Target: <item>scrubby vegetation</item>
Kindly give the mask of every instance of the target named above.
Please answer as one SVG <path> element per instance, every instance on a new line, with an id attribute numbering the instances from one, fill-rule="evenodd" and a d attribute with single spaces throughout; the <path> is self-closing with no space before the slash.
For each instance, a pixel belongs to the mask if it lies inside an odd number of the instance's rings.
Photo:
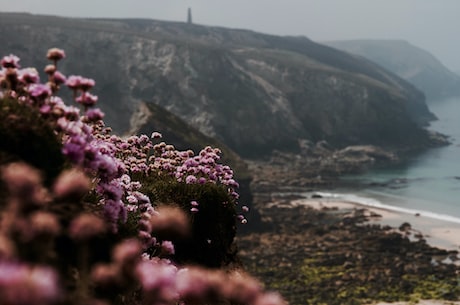
<path id="1" fill-rule="evenodd" d="M 79 76 L 64 76 L 58 69 L 58 63 L 66 56 L 62 49 L 50 49 L 47 56 L 51 64 L 45 67 L 46 81 L 41 84 L 39 72 L 33 68 L 20 69 L 19 58 L 13 55 L 2 57 L 0 74 L 0 162 L 1 166 L 0 213 L 0 303 L 9 305 L 42 304 L 182 304 L 230 303 L 263 305 L 285 303 L 278 294 L 264 291 L 261 285 L 238 268 L 234 242 L 237 222 L 245 223 L 248 208 L 238 204 L 238 183 L 234 180 L 232 168 L 220 163 L 220 149 L 207 147 L 196 154 L 192 151 L 180 151 L 162 141 L 160 133 L 122 138 L 111 133 L 111 129 L 104 124 L 102 111 L 96 108 L 98 97 L 90 93 L 96 81 Z M 67 105 L 58 95 L 63 86 L 72 89 L 75 105 Z"/>

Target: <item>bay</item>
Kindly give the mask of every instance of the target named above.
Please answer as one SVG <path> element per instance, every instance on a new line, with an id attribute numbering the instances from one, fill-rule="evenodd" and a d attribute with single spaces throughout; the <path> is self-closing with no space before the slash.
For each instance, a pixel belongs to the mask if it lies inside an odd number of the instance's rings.
<path id="1" fill-rule="evenodd" d="M 447 146 L 431 149 L 414 157 L 402 165 L 372 170 L 359 176 L 348 176 L 343 179 L 359 182 L 363 187 L 350 193 L 351 190 L 341 190 L 342 194 L 334 194 L 334 196 L 356 196 L 361 203 L 374 206 L 380 206 L 399 211 L 419 214 L 460 223 L 460 97 L 436 102 L 430 104 L 430 109 L 439 118 L 430 125 L 429 129 L 437 131 L 449 136 L 452 144 Z"/>

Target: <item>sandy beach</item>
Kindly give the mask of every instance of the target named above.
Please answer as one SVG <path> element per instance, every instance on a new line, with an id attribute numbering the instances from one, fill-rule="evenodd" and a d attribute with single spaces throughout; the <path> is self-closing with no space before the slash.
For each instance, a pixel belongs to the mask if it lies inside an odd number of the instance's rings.
<path id="1" fill-rule="evenodd" d="M 365 209 L 369 215 L 369 221 L 378 223 L 382 225 L 387 225 L 398 229 L 404 223 L 410 224 L 411 228 L 407 232 L 410 239 L 424 238 L 428 244 L 437 247 L 448 250 L 460 250 L 460 224 L 456 223 L 432 218 L 424 216 L 416 215 L 379 208 L 371 207 L 354 202 L 349 202 L 338 199 L 330 198 L 306 198 L 291 201 L 292 206 L 304 206 L 316 209 L 328 208 L 349 209 Z"/>

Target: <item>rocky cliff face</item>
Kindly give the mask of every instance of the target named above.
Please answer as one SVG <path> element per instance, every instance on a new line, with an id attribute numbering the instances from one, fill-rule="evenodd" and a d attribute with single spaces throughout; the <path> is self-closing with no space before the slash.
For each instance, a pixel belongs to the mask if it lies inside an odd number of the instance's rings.
<path id="1" fill-rule="evenodd" d="M 304 139 L 314 142 L 325 140 L 335 147 L 357 144 L 372 144 L 387 147 L 420 147 L 430 142 L 426 131 L 419 127 L 435 117 L 426 108 L 423 94 L 405 81 L 367 60 L 313 42 L 303 37 L 282 37 L 260 34 L 249 31 L 224 29 L 187 24 L 146 20 L 126 20 L 74 19 L 17 14 L 0 14 L 0 54 L 13 53 L 23 58 L 22 66 L 44 66 L 43 57 L 49 47 L 59 47 L 66 50 L 68 59 L 62 62 L 61 70 L 65 73 L 80 74 L 96 79 L 95 94 L 99 95 L 101 108 L 107 113 L 107 121 L 117 132 L 125 132 L 131 129 L 131 118 L 142 102 L 158 105 L 172 112 L 208 136 L 215 137 L 245 157 L 256 157 L 270 154 L 274 150 L 295 151 L 299 149 L 298 141 Z"/>
<path id="2" fill-rule="evenodd" d="M 326 44 L 335 48 L 365 57 L 371 60 L 408 81 L 424 92 L 429 102 L 447 98 L 454 96 L 460 96 L 460 76 L 451 71 L 447 68 L 437 59 L 432 54 L 405 41 L 399 40 L 352 40 L 348 41 L 339 41 L 327 42 Z"/>

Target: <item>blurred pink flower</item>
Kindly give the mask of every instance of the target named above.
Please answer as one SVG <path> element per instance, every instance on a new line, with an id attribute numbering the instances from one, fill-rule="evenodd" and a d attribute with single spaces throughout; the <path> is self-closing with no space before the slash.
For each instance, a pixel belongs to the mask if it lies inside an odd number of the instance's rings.
<path id="1" fill-rule="evenodd" d="M 47 51 L 47 58 L 50 60 L 57 61 L 62 59 L 66 57 L 64 50 L 56 48 L 52 48 Z"/>
<path id="2" fill-rule="evenodd" d="M 80 83 L 81 88 L 83 91 L 87 91 L 93 87 L 95 86 L 95 81 L 92 79 L 87 78 L 83 78 Z"/>
<path id="3" fill-rule="evenodd" d="M 18 71 L 18 79 L 22 82 L 26 84 L 38 83 L 40 80 L 40 78 L 38 72 L 35 68 L 26 68 Z"/>
<path id="4" fill-rule="evenodd" d="M 51 96 L 52 92 L 50 87 L 48 85 L 38 84 L 32 84 L 28 87 L 28 91 L 31 96 L 38 99 L 44 99 L 50 96 Z"/>
<path id="5" fill-rule="evenodd" d="M 12 240 L 1 234 L 0 235 L 0 261 L 3 260 L 12 258 L 15 253 L 15 248 L 13 243 Z"/>
<path id="6" fill-rule="evenodd" d="M 118 265 L 125 265 L 130 264 L 141 259 L 142 247 L 141 243 L 135 239 L 128 239 L 115 246 L 115 247 L 112 253 L 113 261 Z"/>
<path id="7" fill-rule="evenodd" d="M 76 98 L 76 102 L 80 103 L 81 104 L 86 107 L 90 107 L 95 105 L 97 103 L 98 99 L 98 97 L 89 93 L 85 91 L 80 95 L 80 96 Z"/>
<path id="8" fill-rule="evenodd" d="M 58 285 L 58 278 L 56 273 L 53 269 L 45 267 L 30 267 L 30 266 L 4 262 L 0 264 L 0 299 L 2 304 L 39 305 L 46 305 L 56 303 L 59 299 L 61 294 Z"/>
<path id="9" fill-rule="evenodd" d="M 78 216 L 71 221 L 69 228 L 69 236 L 75 240 L 84 241 L 99 236 L 107 232 L 107 227 L 104 221 L 99 217 L 92 214 L 86 213 Z"/>
<path id="10" fill-rule="evenodd" d="M 189 210 L 193 213 L 195 213 L 199 212 L 199 209 L 194 207 Z"/>
<path id="11" fill-rule="evenodd" d="M 50 64 L 48 65 L 44 68 L 44 72 L 49 75 L 55 74 L 54 73 L 56 70 L 57 69 L 55 65 L 54 64 Z"/>
<path id="12" fill-rule="evenodd" d="M 52 236 L 57 236 L 61 230 L 59 222 L 57 218 L 53 213 L 39 211 L 32 214 L 29 218 L 28 226 L 25 232 L 27 238 L 31 239 L 41 235 Z"/>
<path id="13" fill-rule="evenodd" d="M 228 284 L 223 275 L 224 274 L 217 271 L 206 270 L 198 267 L 192 267 L 180 270 L 177 275 L 177 289 L 181 299 L 186 303 L 197 304 L 216 303 L 214 302 L 222 301 L 222 296 L 223 288 Z"/>
<path id="14" fill-rule="evenodd" d="M 158 139 L 162 138 L 162 134 L 158 132 L 153 132 L 151 136 L 151 138 Z"/>
<path id="15" fill-rule="evenodd" d="M 1 66 L 5 68 L 20 68 L 20 66 L 19 64 L 20 58 L 12 54 L 3 57 L 0 61 Z"/>
<path id="16" fill-rule="evenodd" d="M 85 114 L 89 121 L 91 122 L 95 122 L 99 121 L 103 119 L 105 115 L 99 108 L 94 108 L 87 110 Z"/>
<path id="17" fill-rule="evenodd" d="M 81 171 L 76 169 L 70 169 L 72 170 L 67 170 L 60 174 L 55 183 L 53 187 L 53 191 L 55 196 L 59 198 L 68 197 L 72 197 L 78 199 L 80 198 L 89 191 L 91 186 L 89 178 Z"/>
<path id="18" fill-rule="evenodd" d="M 271 292 L 263 294 L 262 294 L 257 298 L 253 304 L 256 305 L 288 305 L 288 303 L 283 299 L 279 293 Z"/>
<path id="19" fill-rule="evenodd" d="M 75 90 L 80 88 L 81 80 L 84 78 L 81 76 L 72 75 L 68 77 L 65 84 L 71 89 Z"/>
<path id="20" fill-rule="evenodd" d="M 177 304 L 178 296 L 176 288 L 176 280 L 177 268 L 164 260 L 158 260 L 144 260 L 137 264 L 135 269 L 135 273 L 141 285 L 145 302 L 145 304 Z"/>
<path id="21" fill-rule="evenodd" d="M 175 249 L 173 243 L 170 241 L 163 241 L 161 244 L 161 255 L 171 255 L 175 254 Z"/>
<path id="22" fill-rule="evenodd" d="M 64 83 L 66 82 L 66 78 L 61 72 L 57 71 L 55 71 L 52 75 L 52 80 L 53 80 L 55 84 L 59 85 Z"/>
<path id="23" fill-rule="evenodd" d="M 49 199 L 45 190 L 42 186 L 42 178 L 40 172 L 37 170 L 24 163 L 12 163 L 3 168 L 2 172 L 2 176 L 10 195 L 11 196 L 20 200 L 23 204 L 30 205 L 28 204 L 38 205 L 46 203 Z"/>
<path id="24" fill-rule="evenodd" d="M 187 216 L 181 209 L 177 207 L 173 207 L 163 206 L 158 209 L 158 212 L 149 219 L 151 223 L 152 227 L 152 235 L 168 240 L 172 240 L 183 237 L 187 236 L 190 232 L 190 224 L 189 220 Z"/>

